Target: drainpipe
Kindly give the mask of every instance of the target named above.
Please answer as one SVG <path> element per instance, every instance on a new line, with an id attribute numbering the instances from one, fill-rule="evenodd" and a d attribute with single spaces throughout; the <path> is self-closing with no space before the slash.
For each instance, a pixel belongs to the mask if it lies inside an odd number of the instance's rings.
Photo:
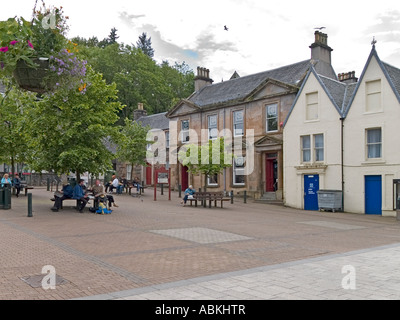
<path id="1" fill-rule="evenodd" d="M 341 117 L 340 119 L 341 123 L 341 180 L 342 198 L 342 211 L 344 211 L 344 139 L 343 135 L 344 129 L 344 122 L 345 118 Z"/>
<path id="2" fill-rule="evenodd" d="M 224 168 L 223 171 L 223 176 L 224 192 L 224 196 L 226 196 L 226 168 Z M 225 120 L 226 112 L 226 108 L 223 108 L 223 129 L 225 133 L 226 131 L 225 132 L 226 127 L 226 118 Z M 224 143 L 226 143 L 225 141 L 224 139 Z"/>

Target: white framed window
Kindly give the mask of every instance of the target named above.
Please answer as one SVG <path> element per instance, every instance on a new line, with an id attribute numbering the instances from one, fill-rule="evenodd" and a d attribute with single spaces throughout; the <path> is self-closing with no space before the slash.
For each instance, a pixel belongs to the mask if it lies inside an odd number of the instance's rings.
<path id="1" fill-rule="evenodd" d="M 245 183 L 245 174 L 244 176 L 245 170 L 245 158 L 242 156 L 233 159 L 233 185 L 244 185 Z"/>
<path id="2" fill-rule="evenodd" d="M 209 139 L 212 140 L 216 139 L 218 136 L 218 130 L 217 119 L 217 115 L 212 115 L 208 116 L 208 125 Z"/>
<path id="3" fill-rule="evenodd" d="M 382 156 L 382 135 L 381 128 L 373 128 L 371 129 L 367 129 L 366 132 L 366 143 L 367 155 L 367 159 L 372 159 L 381 158 Z"/>
<path id="4" fill-rule="evenodd" d="M 181 139 L 182 143 L 186 143 L 189 142 L 189 120 L 182 120 L 181 123 Z"/>
<path id="5" fill-rule="evenodd" d="M 267 132 L 276 131 L 278 130 L 278 106 L 275 102 L 275 104 L 267 105 L 266 108 L 266 130 Z"/>
<path id="6" fill-rule="evenodd" d="M 324 138 L 323 134 L 317 134 L 313 136 L 314 142 L 314 148 L 315 160 L 316 162 L 320 162 L 324 161 Z"/>
<path id="7" fill-rule="evenodd" d="M 366 112 L 375 112 L 380 111 L 382 110 L 381 101 L 381 81 L 380 79 L 378 80 L 370 81 L 366 82 Z"/>
<path id="8" fill-rule="evenodd" d="M 301 146 L 302 162 L 311 162 L 311 146 L 310 135 L 306 135 L 301 137 Z"/>
<path id="9" fill-rule="evenodd" d="M 233 122 L 234 136 L 243 136 L 244 134 L 244 111 L 242 110 L 238 110 L 240 111 L 234 111 L 233 114 Z"/>
<path id="10" fill-rule="evenodd" d="M 314 93 L 310 93 L 306 94 L 306 119 L 307 121 L 312 120 L 317 120 L 318 118 L 318 92 L 312 92 Z"/>
<path id="11" fill-rule="evenodd" d="M 218 184 L 218 174 L 213 174 L 215 175 L 208 175 L 207 178 L 207 185 L 210 186 L 217 186 Z"/>

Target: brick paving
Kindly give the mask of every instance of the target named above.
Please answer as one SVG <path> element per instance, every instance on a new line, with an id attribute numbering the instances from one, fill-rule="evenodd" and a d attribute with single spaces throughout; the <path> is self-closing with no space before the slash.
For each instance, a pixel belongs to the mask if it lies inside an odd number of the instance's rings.
<path id="1" fill-rule="evenodd" d="M 109 215 L 100 215 L 87 212 L 80 214 L 70 206 L 74 202 L 66 202 L 63 210 L 57 213 L 50 211 L 52 193 L 44 189 L 34 188 L 33 193 L 33 217 L 27 217 L 27 197 L 12 198 L 12 209 L 0 211 L 0 300 L 124 299 L 312 299 L 399 299 L 400 223 L 393 217 L 369 216 L 358 214 L 302 211 L 281 206 L 261 204 L 236 199 L 234 204 L 225 203 L 223 208 L 181 207 L 177 193 L 172 193 L 172 201 L 168 201 L 168 195 L 157 194 L 157 201 L 153 201 L 153 192 L 148 189 L 141 198 L 126 195 L 114 196 L 119 206 Z M 31 286 L 21 279 L 41 275 L 44 266 L 51 266 L 65 282 L 56 286 L 54 290 Z M 341 270 L 346 265 L 355 266 L 357 290 L 344 290 L 341 285 L 344 275 Z"/>

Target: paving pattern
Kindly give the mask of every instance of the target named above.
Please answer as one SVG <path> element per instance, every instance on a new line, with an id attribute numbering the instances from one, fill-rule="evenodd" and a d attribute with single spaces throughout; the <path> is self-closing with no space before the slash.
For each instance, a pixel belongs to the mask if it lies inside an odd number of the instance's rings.
<path id="1" fill-rule="evenodd" d="M 33 217 L 27 217 L 27 197 L 12 198 L 12 209 L 0 211 L 0 300 L 137 299 L 149 300 L 170 299 L 176 300 L 227 299 L 399 299 L 400 223 L 395 217 L 368 216 L 359 214 L 305 211 L 235 199 L 235 204 L 226 203 L 225 208 L 181 207 L 177 193 L 172 193 L 170 202 L 167 195 L 158 194 L 156 202 L 149 190 L 141 197 L 133 197 L 126 194 L 115 196 L 118 207 L 109 215 L 100 215 L 87 212 L 81 214 L 66 203 L 63 210 L 57 213 L 50 211 L 52 193 L 44 189 L 34 188 L 33 193 Z M 48 289 L 32 284 L 40 282 L 44 267 L 53 267 L 55 272 L 55 289 Z M 30 285 L 26 279 L 35 280 Z"/>

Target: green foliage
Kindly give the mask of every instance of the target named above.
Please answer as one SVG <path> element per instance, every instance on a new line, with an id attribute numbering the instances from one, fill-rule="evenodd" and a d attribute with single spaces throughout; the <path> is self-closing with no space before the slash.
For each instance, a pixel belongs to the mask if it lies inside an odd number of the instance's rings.
<path id="1" fill-rule="evenodd" d="M 26 109 L 31 108 L 34 100 L 34 95 L 28 92 L 21 92 L 10 84 L 6 82 L 6 92 L 4 96 L 0 96 L 0 145 L 2 146 L 0 149 L 0 161 L 5 163 L 12 164 L 15 162 L 23 162 L 27 161 L 28 145 L 30 139 L 28 125 L 30 120 L 26 116 Z"/>
<path id="2" fill-rule="evenodd" d="M 194 174 L 203 174 L 207 176 L 209 175 L 220 174 L 224 168 L 232 167 L 233 154 L 226 151 L 227 147 L 224 142 L 224 138 L 219 138 L 214 140 L 209 140 L 207 144 L 201 145 L 189 144 L 182 147 L 178 154 L 178 158 L 182 165 L 188 167 L 188 171 Z"/>
<path id="3" fill-rule="evenodd" d="M 110 84 L 114 83 L 117 85 L 119 101 L 127 107 L 120 113 L 120 119 L 119 124 L 123 125 L 123 119 L 128 118 L 133 120 L 133 112 L 137 107 L 138 103 L 143 103 L 148 114 L 153 114 L 167 111 L 180 100 L 189 96 L 194 90 L 193 73 L 185 63 L 171 66 L 166 61 L 159 65 L 152 59 L 137 48 L 127 45 L 117 43 L 103 48 L 86 45 L 79 47 L 80 52 L 94 69 L 103 74 L 104 79 Z M 89 43 L 81 39 L 72 39 L 80 43 Z"/>
<path id="4" fill-rule="evenodd" d="M 151 58 L 155 57 L 154 56 L 154 50 L 152 47 L 151 37 L 147 39 L 147 35 L 144 31 L 136 43 L 136 47 L 141 50 L 142 50 L 142 52 Z"/>
<path id="5" fill-rule="evenodd" d="M 47 95 L 30 110 L 29 116 L 32 120 L 29 125 L 32 136 L 30 143 L 31 156 L 30 161 L 34 170 L 54 171 L 58 173 L 75 172 L 80 173 L 88 171 L 95 174 L 104 172 L 112 167 L 112 160 L 116 157 L 104 146 L 107 140 L 116 140 L 118 136 L 118 128 L 112 125 L 118 120 L 118 113 L 123 107 L 117 100 L 115 85 L 107 85 L 101 75 L 88 68 L 86 79 L 87 86 L 84 94 L 78 90 L 58 91 L 51 95 Z"/>
<path id="6" fill-rule="evenodd" d="M 132 166 L 137 165 L 146 165 L 146 156 L 147 146 L 149 142 L 147 140 L 147 134 L 150 129 L 150 126 L 143 126 L 138 122 L 134 122 L 127 118 L 125 118 L 123 127 L 121 133 L 122 135 L 118 141 L 117 154 L 117 159 L 130 163 Z"/>

